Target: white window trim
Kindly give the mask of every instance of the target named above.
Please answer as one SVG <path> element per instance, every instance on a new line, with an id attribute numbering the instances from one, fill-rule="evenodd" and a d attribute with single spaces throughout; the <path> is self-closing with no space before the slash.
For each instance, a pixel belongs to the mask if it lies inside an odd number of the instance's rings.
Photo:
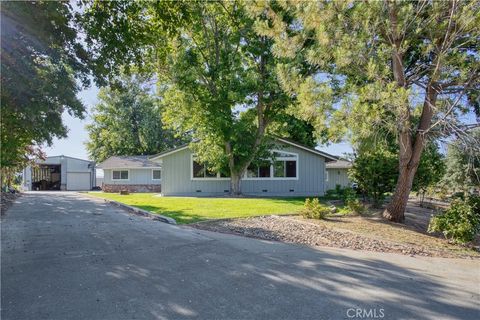
<path id="1" fill-rule="evenodd" d="M 299 180 L 299 155 L 296 153 L 284 151 L 285 150 L 272 149 L 271 152 L 275 152 L 293 155 L 296 157 L 281 157 L 275 158 L 275 160 L 282 161 L 295 161 L 296 163 L 296 177 L 274 177 L 274 170 L 273 163 L 270 164 L 270 177 L 247 177 L 247 173 L 246 171 L 242 179 L 243 180 L 251 181 L 254 180 L 259 180 L 264 181 L 273 180 L 277 181 L 282 180 Z M 272 160 L 271 158 L 270 161 Z"/>
<path id="2" fill-rule="evenodd" d="M 112 181 L 129 181 L 130 175 L 130 169 L 112 169 L 111 178 Z M 126 179 L 114 179 L 113 174 L 114 171 L 127 171 L 128 173 L 128 178 Z M 121 177 L 121 174 L 120 175 Z"/>
<path id="3" fill-rule="evenodd" d="M 153 173 L 155 171 L 160 171 L 160 175 L 162 176 L 162 170 L 160 169 L 152 169 L 151 172 L 151 179 L 154 181 L 161 181 L 161 177 L 160 179 L 155 179 Z"/>
<path id="4" fill-rule="evenodd" d="M 328 182 L 329 180 L 329 171 L 327 170 L 325 170 L 325 181 Z"/>
<path id="5" fill-rule="evenodd" d="M 296 177 L 274 177 L 274 172 L 273 163 L 270 164 L 270 177 L 247 177 L 247 171 L 241 179 L 242 180 L 251 181 L 255 180 L 264 181 L 273 180 L 277 181 L 286 180 L 299 180 L 299 155 L 296 153 L 284 151 L 285 150 L 272 149 L 271 152 L 276 152 L 294 155 L 296 157 L 279 157 L 274 160 L 283 161 L 296 161 Z M 190 159 L 190 176 L 192 181 L 222 181 L 231 180 L 231 177 L 220 177 L 220 173 L 217 173 L 217 177 L 211 177 L 199 178 L 193 176 L 193 165 L 194 155 L 192 152 Z"/>
<path id="6" fill-rule="evenodd" d="M 192 181 L 225 181 L 230 180 L 230 177 L 220 177 L 220 173 L 218 171 L 216 177 L 202 177 L 204 178 L 194 177 L 193 174 L 193 163 L 195 155 L 192 153 L 190 157 L 190 176 Z"/>

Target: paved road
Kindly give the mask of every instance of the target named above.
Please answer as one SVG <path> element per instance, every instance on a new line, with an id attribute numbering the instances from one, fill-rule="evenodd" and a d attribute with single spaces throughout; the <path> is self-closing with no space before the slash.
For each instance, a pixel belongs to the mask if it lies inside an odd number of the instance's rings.
<path id="1" fill-rule="evenodd" d="M 73 193 L 31 193 L 23 196 L 11 207 L 2 221 L 2 247 L 1 277 L 2 319 L 254 319 L 374 319 L 416 319 L 480 319 L 478 261 L 417 258 L 388 254 L 369 253 L 335 249 L 318 249 L 218 234 L 164 224 L 129 214 L 108 204 Z M 355 308 L 361 309 L 361 313 L 356 314 Z"/>

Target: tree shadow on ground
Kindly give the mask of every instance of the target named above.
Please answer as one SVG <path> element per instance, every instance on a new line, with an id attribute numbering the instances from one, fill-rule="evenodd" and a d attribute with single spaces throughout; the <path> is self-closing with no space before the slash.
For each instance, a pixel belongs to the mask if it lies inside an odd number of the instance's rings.
<path id="1" fill-rule="evenodd" d="M 9 319 L 135 319 L 349 319 L 348 309 L 383 310 L 384 319 L 477 319 L 480 314 L 477 270 L 472 262 L 465 264 L 445 259 L 423 259 L 337 250 L 320 250 L 306 247 L 218 234 L 173 226 L 129 215 L 106 204 L 86 205 L 77 200 L 66 198 L 52 200 L 48 197 L 22 197 L 23 206 L 13 205 L 2 226 L 2 318 Z M 33 253 L 23 252 L 26 245 Z"/>
<path id="2" fill-rule="evenodd" d="M 284 250 L 286 245 L 259 241 L 234 239 L 230 237 L 226 242 L 213 244 L 202 244 L 192 247 L 181 247 L 175 252 L 162 252 L 162 263 L 155 263 L 153 258 L 149 263 L 135 263 L 129 266 L 116 265 L 110 273 L 103 276 L 120 278 L 119 285 L 123 282 L 149 281 L 151 287 L 146 294 L 156 297 L 157 302 L 149 306 L 148 312 L 158 318 L 218 318 L 307 319 L 348 319 L 348 309 L 376 310 L 377 315 L 382 308 L 386 319 L 476 319 L 480 311 L 478 304 L 478 294 L 472 286 L 467 287 L 450 279 L 443 279 L 424 270 L 413 268 L 407 269 L 400 264 L 383 259 L 359 258 L 296 246 L 289 246 L 289 250 Z M 182 259 L 180 266 L 175 259 Z"/>

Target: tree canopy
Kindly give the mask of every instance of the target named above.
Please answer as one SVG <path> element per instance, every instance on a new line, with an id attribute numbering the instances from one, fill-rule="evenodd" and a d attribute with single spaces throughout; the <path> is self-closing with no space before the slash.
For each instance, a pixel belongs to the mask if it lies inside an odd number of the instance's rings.
<path id="1" fill-rule="evenodd" d="M 22 1 L 18 2 L 4 2 L 1 6 L 1 24 L 2 34 L 1 49 L 2 53 L 1 62 L 1 111 L 2 115 L 1 134 L 1 170 L 12 170 L 21 168 L 31 156 L 42 156 L 39 147 L 45 143 L 50 145 L 54 137 L 61 138 L 67 136 L 67 129 L 62 122 L 62 113 L 66 111 L 76 117 L 83 117 L 85 108 L 76 95 L 82 87 L 89 85 L 89 60 L 87 52 L 79 41 L 74 23 L 73 9 L 67 1 Z"/>
<path id="2" fill-rule="evenodd" d="M 424 148 L 428 140 L 454 134 L 466 136 L 466 130 L 458 117 L 469 110 L 479 112 L 478 94 L 480 87 L 480 56 L 478 50 L 480 46 L 480 3 L 476 1 L 380 1 L 366 2 L 338 1 L 292 2 L 262 1 L 251 7 L 252 14 L 257 16 L 256 27 L 258 32 L 277 40 L 274 47 L 275 55 L 290 59 L 287 64 L 279 65 L 278 72 L 285 90 L 298 98 L 299 104 L 291 111 L 301 118 L 311 121 L 320 132 L 329 127 L 329 135 L 334 138 L 349 135 L 356 139 L 368 136 L 381 127 L 394 134 L 398 142 L 397 156 L 399 164 L 399 173 L 394 195 L 384 214 L 390 220 L 403 221 L 405 207 Z"/>
<path id="3" fill-rule="evenodd" d="M 87 150 L 94 161 L 101 162 L 113 155 L 149 155 L 161 152 L 178 146 L 186 142 L 186 138 L 175 137 L 174 133 L 163 128 L 162 112 L 159 100 L 152 92 L 146 80 L 138 77 L 129 77 L 125 76 L 118 80 L 116 87 L 103 87 L 99 93 L 99 103 L 92 110 L 92 123 L 86 126 L 90 138 L 87 144 Z"/>
<path id="4" fill-rule="evenodd" d="M 133 66 L 140 73 L 154 73 L 158 80 L 158 93 L 162 100 L 165 125 L 178 132 L 189 132 L 195 140 L 191 145 L 199 160 L 207 163 L 211 170 L 228 171 L 231 177 L 231 193 L 240 193 L 240 178 L 253 160 L 265 154 L 269 132 L 282 133 L 308 140 L 308 134 L 299 131 L 310 128 L 305 122 L 297 121 L 291 125 L 283 126 L 287 116 L 284 111 L 291 102 L 290 96 L 283 91 L 274 71 L 280 59 L 272 55 L 273 40 L 257 34 L 253 28 L 254 19 L 247 14 L 244 3 L 239 1 L 219 1 L 202 3 L 183 1 L 173 2 L 100 2 L 86 3 L 83 24 L 87 33 L 86 41 L 91 44 L 96 54 L 95 64 L 105 69 L 105 80 L 112 82 L 121 65 Z"/>

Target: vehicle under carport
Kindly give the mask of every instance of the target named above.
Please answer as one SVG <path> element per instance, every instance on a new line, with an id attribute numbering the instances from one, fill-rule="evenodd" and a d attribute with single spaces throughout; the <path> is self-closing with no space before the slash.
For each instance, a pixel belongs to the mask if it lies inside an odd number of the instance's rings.
<path id="1" fill-rule="evenodd" d="M 31 178 L 32 183 L 31 190 L 61 190 L 61 165 L 39 165 L 31 168 Z"/>

